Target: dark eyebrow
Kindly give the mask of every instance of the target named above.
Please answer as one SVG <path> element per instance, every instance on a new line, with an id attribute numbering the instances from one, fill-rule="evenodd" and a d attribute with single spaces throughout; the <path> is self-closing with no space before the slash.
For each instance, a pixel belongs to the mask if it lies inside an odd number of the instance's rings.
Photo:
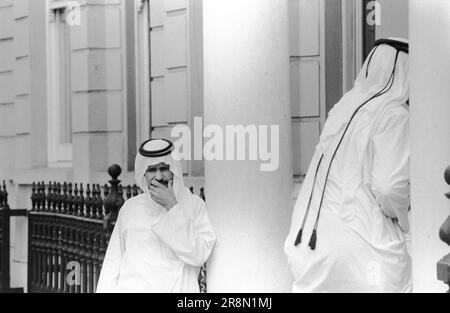
<path id="1" fill-rule="evenodd" d="M 147 171 L 159 169 L 158 168 L 166 169 L 170 169 L 170 165 L 163 162 L 161 163 L 160 163 L 156 165 L 150 165 L 147 167 Z"/>

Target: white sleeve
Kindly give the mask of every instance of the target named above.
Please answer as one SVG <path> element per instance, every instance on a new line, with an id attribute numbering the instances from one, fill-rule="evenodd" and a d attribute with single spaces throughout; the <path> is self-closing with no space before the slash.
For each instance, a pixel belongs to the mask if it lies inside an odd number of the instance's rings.
<path id="1" fill-rule="evenodd" d="M 120 273 L 120 266 L 124 249 L 123 248 L 120 227 L 121 218 L 120 220 L 120 213 L 117 220 L 109 242 L 108 246 L 103 263 L 96 291 L 96 293 L 113 293 L 117 291 L 117 286 Z"/>
<path id="2" fill-rule="evenodd" d="M 408 215 L 410 200 L 410 179 L 409 158 L 410 154 L 409 143 L 409 122 L 408 111 L 401 107 L 396 110 L 392 110 L 384 117 L 377 130 L 373 138 L 373 144 L 374 150 L 372 176 L 372 189 L 374 193 L 382 211 L 388 216 L 392 218 L 397 219 L 400 226 L 405 232 L 409 231 Z"/>
<path id="3" fill-rule="evenodd" d="M 193 266 L 201 266 L 207 261 L 212 251 L 216 238 L 209 220 L 203 200 L 199 198 L 194 203 L 195 208 L 188 208 L 178 204 L 168 211 L 157 223 L 152 226 L 152 230 L 164 243 L 168 245 L 181 260 L 186 263 Z M 194 216 L 189 216 L 189 212 L 195 212 Z"/>

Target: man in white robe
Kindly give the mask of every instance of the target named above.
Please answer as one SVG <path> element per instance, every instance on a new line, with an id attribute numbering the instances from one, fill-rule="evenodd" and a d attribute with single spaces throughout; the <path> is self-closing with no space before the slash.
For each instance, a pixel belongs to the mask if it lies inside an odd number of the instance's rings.
<path id="1" fill-rule="evenodd" d="M 408 221 L 409 201 L 409 111 L 407 103 L 409 94 L 408 83 L 408 54 L 386 44 L 381 44 L 374 48 L 359 75 L 354 86 L 330 112 L 295 206 L 290 232 L 285 243 L 285 250 L 294 279 L 293 292 L 411 292 L 411 262 L 404 233 L 409 231 Z"/>
<path id="2" fill-rule="evenodd" d="M 194 293 L 199 292 L 198 277 L 201 266 L 206 262 L 212 251 L 216 238 L 209 221 L 203 200 L 189 191 L 184 185 L 181 166 L 170 153 L 173 149 L 171 142 L 164 140 L 150 140 L 142 145 L 135 162 L 135 180 L 144 193 L 126 201 L 120 210 L 106 253 L 96 292 L 185 292 Z M 153 153 L 156 157 L 149 157 Z"/>

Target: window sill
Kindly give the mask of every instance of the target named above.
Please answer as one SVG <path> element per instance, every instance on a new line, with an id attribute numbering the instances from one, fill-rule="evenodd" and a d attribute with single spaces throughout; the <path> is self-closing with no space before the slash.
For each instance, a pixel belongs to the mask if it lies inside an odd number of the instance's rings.
<path id="1" fill-rule="evenodd" d="M 45 183 L 57 181 L 56 182 L 73 181 L 73 168 L 37 168 L 35 169 L 16 170 L 13 175 L 13 182 L 18 185 L 30 185 L 34 182 L 40 182 L 44 181 Z"/>

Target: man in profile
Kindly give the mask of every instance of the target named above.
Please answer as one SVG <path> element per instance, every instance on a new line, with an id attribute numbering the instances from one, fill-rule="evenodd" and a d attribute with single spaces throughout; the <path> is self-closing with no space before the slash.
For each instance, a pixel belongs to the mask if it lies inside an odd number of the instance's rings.
<path id="1" fill-rule="evenodd" d="M 184 185 L 181 164 L 172 157 L 173 145 L 169 140 L 157 139 L 143 142 L 135 161 L 135 181 L 144 193 L 126 201 L 119 212 L 118 218 L 107 249 L 96 292 L 181 292 L 194 293 L 199 292 L 198 277 L 201 266 L 207 261 L 213 248 L 216 238 L 209 221 L 203 200 L 189 191 Z"/>

